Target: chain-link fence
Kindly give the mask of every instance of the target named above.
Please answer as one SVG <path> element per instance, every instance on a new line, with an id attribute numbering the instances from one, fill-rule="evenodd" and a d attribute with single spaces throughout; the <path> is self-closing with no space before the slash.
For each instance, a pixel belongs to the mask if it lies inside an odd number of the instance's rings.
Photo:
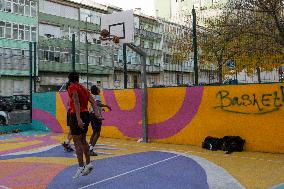
<path id="1" fill-rule="evenodd" d="M 22 49 L 0 48 L 0 99 L 0 125 L 11 125 L 29 123 L 31 122 L 31 113 L 32 103 L 31 92 L 33 85 L 33 79 L 36 72 L 34 72 L 35 67 L 33 66 L 35 61 L 35 48 L 31 45 L 34 43 L 31 43 L 30 49 Z"/>

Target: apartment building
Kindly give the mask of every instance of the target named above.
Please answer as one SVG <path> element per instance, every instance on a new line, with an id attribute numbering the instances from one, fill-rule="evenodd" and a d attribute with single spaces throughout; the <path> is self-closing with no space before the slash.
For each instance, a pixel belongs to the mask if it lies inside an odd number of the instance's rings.
<path id="1" fill-rule="evenodd" d="M 0 0 L 0 96 L 9 96 L 15 94 L 29 94 L 29 77 L 30 73 L 29 54 L 29 42 L 37 42 L 37 30 L 38 26 L 37 7 L 37 1 L 29 0 Z"/>
<path id="2" fill-rule="evenodd" d="M 75 34 L 76 38 L 75 40 L 76 56 L 75 60 L 76 65 L 75 67 L 77 72 L 81 74 L 80 82 L 85 83 L 89 82 L 91 84 L 98 84 L 105 88 L 110 88 L 110 81 L 114 72 L 113 65 L 113 58 L 107 47 L 102 47 L 99 39 L 101 15 L 109 13 L 107 7 L 101 6 L 91 6 L 63 0 L 52 1 L 40 0 L 39 3 L 39 76 L 39 90 L 45 91 L 48 90 L 58 90 L 67 80 L 67 76 L 71 69 L 72 34 Z M 85 57 L 88 52 L 88 60 Z M 88 61 L 88 67 L 86 63 Z"/>
<path id="3" fill-rule="evenodd" d="M 80 83 L 98 84 L 103 88 L 123 88 L 124 79 L 123 72 L 123 55 L 122 48 L 117 49 L 109 46 L 102 45 L 100 38 L 101 15 L 122 11 L 119 7 L 101 5 L 87 0 L 80 3 L 66 0 L 41 0 L 37 1 L 19 0 L 0 0 L 0 68 L 0 81 L 1 95 L 26 94 L 29 92 L 29 42 L 37 42 L 37 54 L 36 73 L 37 77 L 34 80 L 36 87 L 36 91 L 51 91 L 58 90 L 66 83 L 68 74 L 72 68 L 71 62 L 72 46 L 72 34 L 75 34 L 75 44 L 76 52 L 75 65 L 76 71 L 81 74 Z M 171 58 L 171 51 L 169 47 L 169 42 L 174 40 L 174 36 L 180 32 L 180 26 L 176 24 L 142 14 L 138 8 L 134 13 L 135 39 L 134 44 L 146 52 L 148 56 L 146 60 L 148 86 L 160 85 L 175 86 L 184 83 L 193 83 L 192 76 L 193 69 L 190 61 L 182 63 L 174 64 Z M 127 60 L 128 88 L 139 88 L 141 85 L 141 63 L 140 56 L 135 53 L 131 49 L 127 49 Z"/>

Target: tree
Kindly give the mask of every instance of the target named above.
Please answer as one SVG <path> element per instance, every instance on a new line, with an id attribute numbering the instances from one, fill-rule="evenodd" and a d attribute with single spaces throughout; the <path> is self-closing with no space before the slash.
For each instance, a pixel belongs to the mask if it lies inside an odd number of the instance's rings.
<path id="1" fill-rule="evenodd" d="M 233 59 L 240 54 L 241 54 L 239 46 L 236 44 L 236 40 L 239 34 L 234 23 L 236 18 L 232 12 L 226 11 L 219 16 L 215 18 L 208 19 L 206 23 L 205 27 L 198 29 L 198 41 L 200 52 L 200 64 L 215 64 L 218 72 L 219 83 L 222 83 L 223 77 L 223 67 L 225 63 L 229 60 Z"/>
<path id="2" fill-rule="evenodd" d="M 258 79 L 261 83 L 260 76 L 260 70 L 270 71 L 280 66 L 284 59 L 283 53 L 284 47 L 284 11 L 283 0 L 235 0 L 228 3 L 228 7 L 231 11 L 235 13 L 238 18 L 235 24 L 240 28 L 237 30 L 241 31 L 239 41 L 243 50 L 243 52 L 239 58 L 238 56 L 238 64 L 243 66 L 250 75 L 255 69 L 257 71 Z"/>
<path id="3" fill-rule="evenodd" d="M 279 45 L 284 47 L 284 0 L 231 0 L 228 4 L 230 8 L 236 12 L 238 16 L 242 19 L 241 22 L 243 27 L 247 28 L 250 33 L 255 35 L 264 37 L 269 38 Z M 250 30 L 252 29 L 251 25 L 255 27 L 260 30 Z"/>
<path id="4" fill-rule="evenodd" d="M 283 64 L 284 58 L 284 13 L 283 0 L 231 0 L 225 5 L 220 5 L 222 12 L 219 16 L 208 18 L 203 27 L 199 26 L 197 30 L 198 32 L 199 58 L 199 64 L 214 64 L 218 72 L 219 81 L 221 84 L 225 75 L 235 74 L 237 72 L 245 70 L 248 75 L 252 75 L 256 70 L 260 83 L 260 71 L 271 71 Z M 224 66 L 229 60 L 234 60 L 237 66 L 234 70 L 234 72 Z M 179 44 L 191 43 L 191 38 L 187 38 L 185 41 L 177 40 L 176 43 Z M 177 52 L 187 51 L 191 49 L 183 49 L 181 44 Z M 191 19 L 188 20 L 190 25 Z"/>

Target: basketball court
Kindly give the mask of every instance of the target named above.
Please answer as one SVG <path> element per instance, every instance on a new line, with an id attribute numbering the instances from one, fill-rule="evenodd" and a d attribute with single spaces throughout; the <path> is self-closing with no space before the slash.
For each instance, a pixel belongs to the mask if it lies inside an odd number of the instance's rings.
<path id="1" fill-rule="evenodd" d="M 98 156 L 91 158 L 94 169 L 88 176 L 82 176 L 77 179 L 72 178 L 78 167 L 77 159 L 75 153 L 64 151 L 61 143 L 67 137 L 62 134 L 39 132 L 23 132 L 18 134 L 0 135 L 0 189 L 60 189 L 64 188 L 73 189 L 89 189 L 93 188 L 110 189 L 144 189 L 149 188 L 160 189 L 205 189 L 209 188 L 224 189 L 240 189 L 245 188 L 258 189 L 273 188 L 278 189 L 283 188 L 284 156 L 279 154 L 268 154 L 247 152 L 235 153 L 228 155 L 221 151 L 207 151 L 198 146 L 178 145 L 155 143 L 138 143 L 132 140 L 121 140 L 106 138 L 100 138 L 96 149 Z M 131 49 L 144 57 L 141 68 L 146 65 L 145 55 L 134 46 L 134 18 L 132 12 L 126 11 L 102 17 L 102 29 L 108 32 L 101 32 L 103 45 L 116 46 L 128 44 Z M 143 110 L 148 110 L 145 98 L 147 90 L 145 73 L 145 66 L 141 71 L 142 78 L 143 98 Z M 142 118 L 143 129 L 146 124 Z"/>
<path id="2" fill-rule="evenodd" d="M 94 171 L 86 177 L 81 176 L 77 180 L 72 178 L 78 167 L 77 161 L 75 153 L 65 152 L 60 143 L 64 140 L 66 136 L 58 134 L 31 132 L 27 132 L 17 134 L 0 136 L 0 188 L 7 189 L 22 189 L 29 188 L 39 189 L 43 188 L 54 189 L 60 189 L 68 186 L 69 189 L 100 188 L 114 188 L 118 189 L 133 188 L 143 189 L 146 188 L 179 188 L 183 189 L 194 188 L 237 188 L 283 188 L 283 184 L 284 156 L 277 154 L 269 154 L 245 152 L 235 153 L 228 155 L 221 151 L 214 152 L 205 150 L 198 147 L 183 145 L 176 145 L 152 143 L 138 143 L 132 140 L 120 140 L 105 138 L 101 138 L 96 149 L 99 155 L 91 158 L 94 166 Z"/>

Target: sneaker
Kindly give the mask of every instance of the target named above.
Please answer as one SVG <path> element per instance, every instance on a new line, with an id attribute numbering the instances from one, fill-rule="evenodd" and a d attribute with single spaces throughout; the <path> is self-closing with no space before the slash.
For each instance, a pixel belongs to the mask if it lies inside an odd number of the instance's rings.
<path id="1" fill-rule="evenodd" d="M 64 141 L 62 144 L 63 147 L 65 151 L 67 151 L 68 145 L 69 144 Z"/>
<path id="2" fill-rule="evenodd" d="M 62 145 L 65 151 L 69 152 L 73 152 L 74 150 L 71 146 L 71 145 L 65 142 L 63 142 Z"/>
<path id="3" fill-rule="evenodd" d="M 83 175 L 84 167 L 79 167 L 76 173 L 73 177 L 73 179 L 75 179 L 82 175 Z"/>
<path id="4" fill-rule="evenodd" d="M 90 162 L 89 164 L 85 166 L 83 171 L 82 172 L 82 176 L 88 176 L 86 175 L 90 174 L 90 172 L 94 169 L 92 164 Z"/>
<path id="5" fill-rule="evenodd" d="M 65 150 L 68 152 L 73 152 L 75 150 L 70 146 Z"/>
<path id="6" fill-rule="evenodd" d="M 92 156 L 98 156 L 98 155 L 94 150 L 93 148 L 93 150 L 89 150 L 89 155 Z"/>
<path id="7" fill-rule="evenodd" d="M 71 145 L 72 144 L 68 144 L 67 151 L 68 152 L 73 152 L 74 150 Z"/>

